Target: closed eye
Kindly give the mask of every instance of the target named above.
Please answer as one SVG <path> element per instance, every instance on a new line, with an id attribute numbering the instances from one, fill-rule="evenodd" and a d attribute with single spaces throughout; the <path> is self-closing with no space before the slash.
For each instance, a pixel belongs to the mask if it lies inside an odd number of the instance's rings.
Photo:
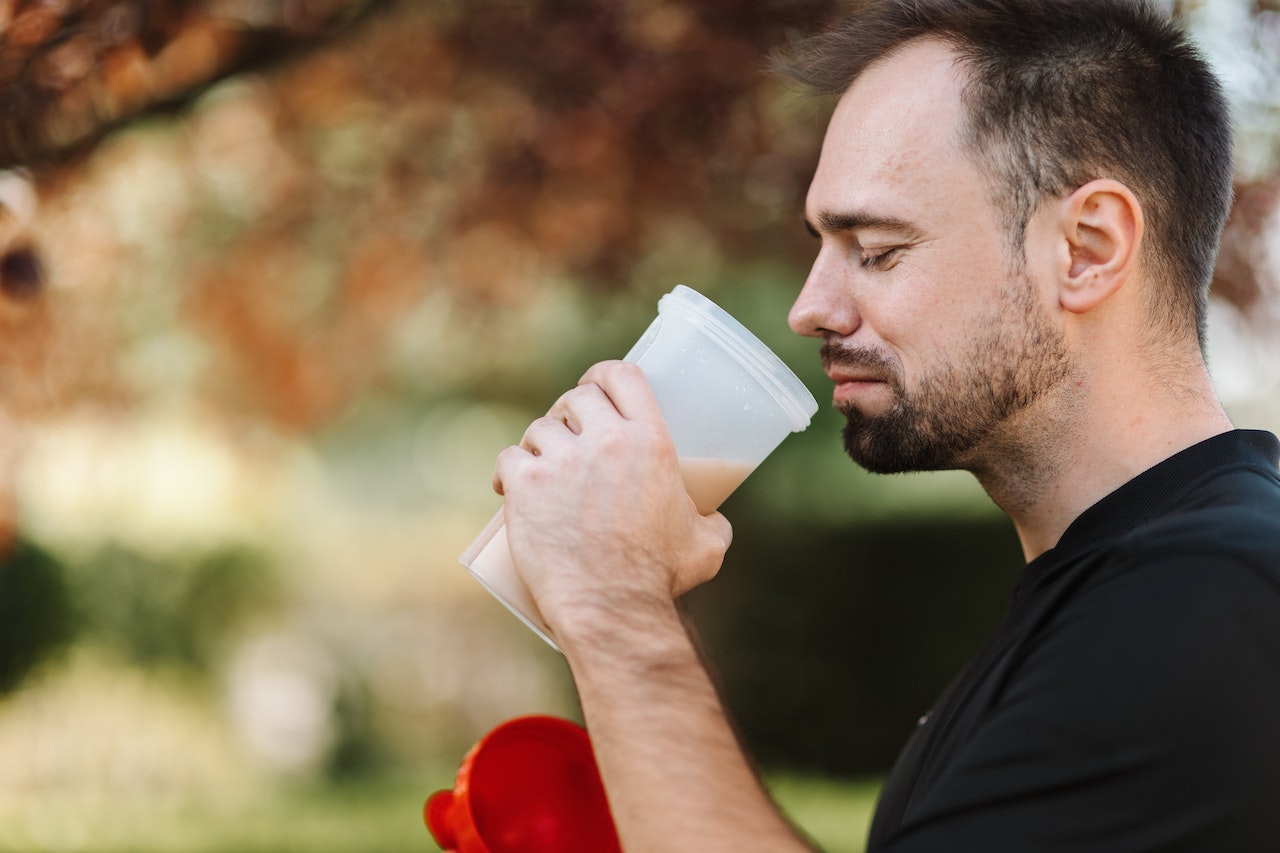
<path id="1" fill-rule="evenodd" d="M 858 262 L 863 269 L 869 269 L 880 270 L 887 269 L 897 258 L 901 249 L 900 247 L 893 247 L 888 249 L 871 254 L 864 253 Z"/>

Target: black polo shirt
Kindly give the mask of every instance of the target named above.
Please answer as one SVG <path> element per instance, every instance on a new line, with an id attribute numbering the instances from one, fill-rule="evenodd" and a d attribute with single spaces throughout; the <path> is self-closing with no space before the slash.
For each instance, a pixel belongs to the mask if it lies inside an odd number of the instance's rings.
<path id="1" fill-rule="evenodd" d="M 1280 473 L 1280 444 L 1269 432 L 1235 431 L 1203 441 L 1146 471 L 1086 511 L 1069 527 L 1056 547 L 1028 563 L 1005 621 L 985 648 L 947 690 L 908 742 L 883 789 L 871 832 L 870 851 L 1190 851 L 1280 851 Z"/>

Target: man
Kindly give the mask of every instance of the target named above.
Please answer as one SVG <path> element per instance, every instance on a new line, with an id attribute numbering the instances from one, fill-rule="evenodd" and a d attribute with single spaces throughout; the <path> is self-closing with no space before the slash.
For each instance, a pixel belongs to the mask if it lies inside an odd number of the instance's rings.
<path id="1" fill-rule="evenodd" d="M 1121 0 L 885 0 L 861 5 L 843 25 L 803 47 L 792 65 L 809 84 L 839 95 L 806 203 L 806 220 L 821 246 L 790 315 L 793 330 L 819 339 L 852 458 L 874 472 L 966 468 L 1013 520 L 1029 563 L 1004 625 L 919 726 L 885 785 L 869 849 L 897 851 L 1258 850 L 1274 848 L 1280 831 L 1280 447 L 1270 434 L 1235 431 L 1215 398 L 1202 356 L 1205 298 L 1230 194 L 1230 131 L 1224 99 L 1210 71 L 1161 13 Z M 513 558 L 571 665 L 623 845 L 627 850 L 778 851 L 806 849 L 756 783 L 673 599 L 715 574 L 731 536 L 723 516 L 700 517 L 684 497 L 671 445 L 645 380 L 631 364 L 598 364 L 498 459 L 494 487 L 504 493 Z"/>

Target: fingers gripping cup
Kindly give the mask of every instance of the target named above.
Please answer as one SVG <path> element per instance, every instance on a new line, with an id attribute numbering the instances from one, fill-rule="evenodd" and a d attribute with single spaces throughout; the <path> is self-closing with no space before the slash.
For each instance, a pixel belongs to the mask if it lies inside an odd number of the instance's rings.
<path id="1" fill-rule="evenodd" d="M 530 716 L 513 719 L 492 730 L 466 755 L 459 769 L 453 790 L 436 792 L 426 802 L 423 819 L 440 848 L 457 853 L 564 853 L 570 851 L 617 853 L 621 850 L 586 730 L 567 720 L 548 716 Z"/>
<path id="2" fill-rule="evenodd" d="M 659 299 L 657 317 L 624 358 L 640 366 L 650 384 L 674 442 L 686 488 L 701 514 L 712 513 L 790 433 L 804 431 L 818 408 L 817 402 L 796 376 L 770 349 L 724 310 L 694 290 L 681 285 Z M 534 602 L 516 574 L 511 559 L 501 509 L 459 559 L 484 586 L 548 643 L 558 649 Z"/>

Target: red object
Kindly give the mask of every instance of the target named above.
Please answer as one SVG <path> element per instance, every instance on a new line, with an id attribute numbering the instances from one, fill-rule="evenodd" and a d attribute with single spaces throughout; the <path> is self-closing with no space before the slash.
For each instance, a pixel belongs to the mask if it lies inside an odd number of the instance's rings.
<path id="1" fill-rule="evenodd" d="M 527 716 L 509 720 L 491 731 L 467 753 L 458 771 L 454 789 L 435 792 L 424 805 L 424 821 L 442 850 L 466 853 L 622 853 L 588 736 L 583 728 L 567 720 L 548 716 Z"/>

